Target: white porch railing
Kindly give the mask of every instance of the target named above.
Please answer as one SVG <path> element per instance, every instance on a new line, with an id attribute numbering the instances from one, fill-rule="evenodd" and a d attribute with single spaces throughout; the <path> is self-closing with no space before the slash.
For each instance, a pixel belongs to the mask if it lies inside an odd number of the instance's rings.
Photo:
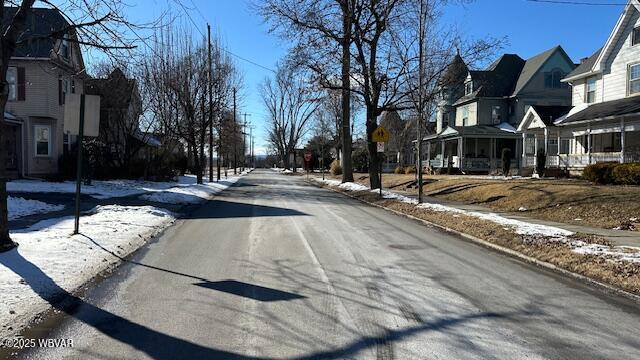
<path id="1" fill-rule="evenodd" d="M 523 160 L 523 167 L 533 167 L 535 164 L 535 156 L 527 155 L 526 155 Z"/>

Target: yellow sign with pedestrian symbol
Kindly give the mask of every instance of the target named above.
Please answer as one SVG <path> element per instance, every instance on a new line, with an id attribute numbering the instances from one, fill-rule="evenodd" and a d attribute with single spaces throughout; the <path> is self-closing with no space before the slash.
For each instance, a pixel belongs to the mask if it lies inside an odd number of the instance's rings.
<path id="1" fill-rule="evenodd" d="M 372 142 L 380 142 L 385 143 L 389 141 L 390 135 L 388 131 L 382 126 L 381 125 L 376 128 L 372 134 Z"/>

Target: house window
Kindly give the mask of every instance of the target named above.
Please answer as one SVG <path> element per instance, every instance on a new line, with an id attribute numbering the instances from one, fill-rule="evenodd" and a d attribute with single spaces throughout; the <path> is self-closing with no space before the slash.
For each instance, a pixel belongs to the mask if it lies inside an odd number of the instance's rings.
<path id="1" fill-rule="evenodd" d="M 473 91 L 473 85 L 471 81 L 466 83 L 465 84 L 465 95 L 470 95 Z"/>
<path id="2" fill-rule="evenodd" d="M 51 127 L 47 125 L 35 125 L 34 128 L 35 137 L 34 135 L 35 153 L 36 156 L 50 156 L 51 152 L 51 148 L 50 133 Z"/>
<path id="3" fill-rule="evenodd" d="M 501 107 L 499 106 L 492 106 L 492 120 L 493 124 L 498 124 L 502 122 L 501 111 Z"/>
<path id="4" fill-rule="evenodd" d="M 558 152 L 558 140 L 556 139 L 549 139 L 548 146 L 548 154 L 551 155 L 556 155 Z"/>
<path id="5" fill-rule="evenodd" d="M 6 77 L 8 89 L 8 99 L 9 101 L 13 101 L 17 100 L 17 68 L 15 67 L 8 67 Z"/>
<path id="6" fill-rule="evenodd" d="M 466 105 L 462 110 L 462 124 L 463 126 L 467 126 L 468 125 L 469 117 L 469 109 Z"/>
<path id="7" fill-rule="evenodd" d="M 587 103 L 591 103 L 595 102 L 596 92 L 596 77 L 592 77 L 587 79 L 585 84 L 586 88 L 585 93 L 585 102 Z"/>
<path id="8" fill-rule="evenodd" d="M 565 74 L 562 70 L 558 69 L 554 69 L 553 71 L 544 73 L 545 84 L 545 88 L 562 89 L 568 86 L 566 83 L 562 83 L 561 80 L 564 78 Z"/>
<path id="9" fill-rule="evenodd" d="M 525 138 L 525 154 L 530 155 L 534 154 L 535 152 L 535 137 L 532 135 L 530 135 Z"/>
<path id="10" fill-rule="evenodd" d="M 560 154 L 569 154 L 570 152 L 570 143 L 571 139 L 569 138 L 561 138 L 560 141 Z"/>
<path id="11" fill-rule="evenodd" d="M 62 40 L 61 45 L 61 54 L 64 58 L 68 59 L 70 54 L 70 50 L 68 36 L 69 35 L 65 34 Z"/>
<path id="12" fill-rule="evenodd" d="M 635 64 L 630 66 L 629 69 L 629 94 L 631 95 L 636 94 L 640 94 L 640 62 L 639 64 Z"/>
<path id="13" fill-rule="evenodd" d="M 640 26 L 639 26 L 635 28 L 634 27 L 632 34 L 632 46 L 634 46 L 640 44 Z"/>

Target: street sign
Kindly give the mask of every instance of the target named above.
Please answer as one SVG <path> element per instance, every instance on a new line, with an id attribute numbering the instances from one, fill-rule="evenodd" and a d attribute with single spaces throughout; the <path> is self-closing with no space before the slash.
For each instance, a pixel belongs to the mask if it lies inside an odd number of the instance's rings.
<path id="1" fill-rule="evenodd" d="M 384 146 L 385 148 L 384 144 L 386 143 L 382 142 L 377 142 L 377 152 L 380 153 L 384 153 Z"/>
<path id="2" fill-rule="evenodd" d="M 70 94 L 65 94 L 64 119 L 64 133 L 71 135 L 79 135 L 80 112 L 81 102 L 81 96 L 84 96 L 84 128 L 83 135 L 86 136 L 95 137 L 99 136 L 100 99 L 100 96 L 92 95 Z"/>
<path id="3" fill-rule="evenodd" d="M 381 125 L 376 128 L 372 134 L 372 140 L 373 142 L 384 143 L 389 141 L 390 135 L 388 131 L 382 126 Z"/>
<path id="4" fill-rule="evenodd" d="M 312 153 L 308 152 L 305 152 L 304 155 L 304 159 L 306 162 L 310 162 L 312 159 Z"/>

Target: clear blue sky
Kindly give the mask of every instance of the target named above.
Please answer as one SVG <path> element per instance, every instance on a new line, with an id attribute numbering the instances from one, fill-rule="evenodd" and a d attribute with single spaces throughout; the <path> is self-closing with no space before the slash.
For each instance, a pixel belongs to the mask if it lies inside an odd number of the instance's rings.
<path id="1" fill-rule="evenodd" d="M 507 37 L 508 42 L 502 52 L 518 54 L 525 59 L 556 45 L 561 45 L 576 62 L 581 58 L 588 56 L 603 45 L 623 9 L 624 0 L 580 0 L 592 3 L 621 3 L 617 6 L 568 5 L 534 2 L 523 0 L 476 0 L 473 4 L 448 6 L 445 20 L 454 23 L 468 38 L 481 38 L 486 36 Z M 181 0 L 192 19 L 204 34 L 208 21 L 225 41 L 229 50 L 237 55 L 269 68 L 274 68 L 277 61 L 286 53 L 287 45 L 277 38 L 268 34 L 266 27 L 252 9 L 249 0 Z M 237 62 L 244 75 L 245 85 L 241 111 L 252 114 L 248 119 L 254 124 L 257 135 L 256 146 L 258 153 L 264 153 L 265 144 L 265 113 L 256 87 L 264 77 L 269 75 L 269 71 L 237 58 Z M 183 9 L 172 0 L 143 0 L 127 9 L 132 20 L 148 20 L 158 16 L 162 10 L 171 7 L 173 13 L 181 16 L 185 22 L 191 24 Z"/>

